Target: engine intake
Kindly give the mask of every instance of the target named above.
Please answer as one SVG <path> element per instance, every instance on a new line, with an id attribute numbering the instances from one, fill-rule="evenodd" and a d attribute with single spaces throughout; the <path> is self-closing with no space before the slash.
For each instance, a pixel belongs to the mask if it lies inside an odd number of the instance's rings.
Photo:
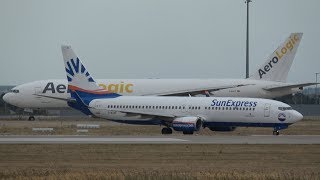
<path id="1" fill-rule="evenodd" d="M 199 131 L 202 125 L 202 119 L 199 117 L 181 117 L 173 120 L 172 124 L 172 128 L 176 131 L 191 132 L 195 131 Z"/>

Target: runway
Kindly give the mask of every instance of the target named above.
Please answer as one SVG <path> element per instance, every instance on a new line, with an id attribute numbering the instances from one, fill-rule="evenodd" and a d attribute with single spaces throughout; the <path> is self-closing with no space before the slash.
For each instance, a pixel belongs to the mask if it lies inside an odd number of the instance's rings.
<path id="1" fill-rule="evenodd" d="M 320 144 L 320 135 L 281 135 L 277 136 L 267 135 L 236 136 L 203 136 L 192 135 L 188 136 L 0 136 L 0 144 Z"/>

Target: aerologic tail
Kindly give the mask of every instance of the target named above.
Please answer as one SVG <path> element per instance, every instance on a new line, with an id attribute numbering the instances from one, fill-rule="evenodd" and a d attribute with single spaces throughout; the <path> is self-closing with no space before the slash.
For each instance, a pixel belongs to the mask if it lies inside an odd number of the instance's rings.
<path id="1" fill-rule="evenodd" d="M 287 80 L 288 73 L 292 64 L 299 45 L 302 38 L 303 33 L 292 33 L 274 52 L 270 55 L 265 63 L 250 77 L 248 78 L 252 79 L 269 81 L 286 82 Z"/>

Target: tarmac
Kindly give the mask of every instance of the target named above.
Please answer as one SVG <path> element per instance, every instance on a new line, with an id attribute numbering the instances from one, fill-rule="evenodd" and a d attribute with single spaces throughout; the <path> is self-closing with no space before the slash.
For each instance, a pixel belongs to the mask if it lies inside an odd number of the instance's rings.
<path id="1" fill-rule="evenodd" d="M 78 136 L 80 135 L 75 136 L 61 135 L 62 136 L 51 135 L 35 136 L 31 135 L 25 136 L 20 136 L 11 135 L 7 136 L 0 136 L 0 144 L 320 144 L 320 135 L 281 135 L 277 136 L 269 135 L 262 135 L 240 136 L 205 136 L 195 135 L 173 136 L 169 136 L 165 135 L 161 136 Z"/>

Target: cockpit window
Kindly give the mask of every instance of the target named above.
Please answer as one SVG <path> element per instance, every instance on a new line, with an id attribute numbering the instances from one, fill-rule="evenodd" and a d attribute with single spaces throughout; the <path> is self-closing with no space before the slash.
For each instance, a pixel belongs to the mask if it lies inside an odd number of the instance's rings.
<path id="1" fill-rule="evenodd" d="M 15 93 L 19 93 L 19 90 L 15 89 L 11 89 L 10 92 Z"/>
<path id="2" fill-rule="evenodd" d="M 279 110 L 284 111 L 288 110 L 292 110 L 292 107 L 278 107 Z"/>

